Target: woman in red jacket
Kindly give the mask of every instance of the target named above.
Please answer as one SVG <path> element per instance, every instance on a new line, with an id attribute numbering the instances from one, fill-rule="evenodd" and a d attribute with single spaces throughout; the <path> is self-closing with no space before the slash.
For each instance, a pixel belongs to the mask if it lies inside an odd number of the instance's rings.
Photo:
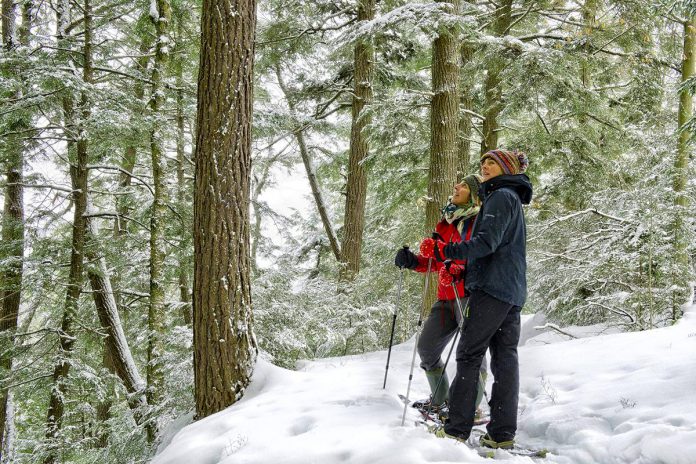
<path id="1" fill-rule="evenodd" d="M 464 291 L 464 278 L 465 261 L 454 259 L 447 269 L 444 263 L 432 259 L 431 270 L 439 273 L 437 300 L 432 307 L 430 314 L 424 322 L 417 349 L 431 390 L 431 397 L 427 400 L 414 402 L 413 406 L 421 409 L 430 408 L 437 413 L 447 407 L 449 383 L 442 358 L 442 354 L 446 346 L 451 340 L 458 328 L 461 317 L 455 298 L 459 296 L 462 308 L 466 308 L 467 300 Z M 435 231 L 445 243 L 452 242 L 456 243 L 470 239 L 475 219 L 481 206 L 477 190 L 482 179 L 477 175 L 470 175 L 454 186 L 454 193 L 449 202 L 442 212 L 442 217 L 436 226 Z M 429 260 L 420 254 L 416 255 L 405 247 L 397 252 L 395 263 L 398 267 L 411 269 L 423 273 L 427 272 Z M 485 386 L 486 369 L 484 360 L 481 370 L 482 378 Z M 451 283 L 454 278 L 456 288 L 456 295 Z M 483 388 L 479 388 L 479 398 L 483 393 Z"/>

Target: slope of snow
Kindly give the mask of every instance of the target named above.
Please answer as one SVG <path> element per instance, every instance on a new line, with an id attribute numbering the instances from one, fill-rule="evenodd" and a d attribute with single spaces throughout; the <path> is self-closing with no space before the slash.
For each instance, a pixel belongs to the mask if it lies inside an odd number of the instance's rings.
<path id="1" fill-rule="evenodd" d="M 674 327 L 638 333 L 611 334 L 565 341 L 562 335 L 552 337 L 545 331 L 543 344 L 535 343 L 533 336 L 520 348 L 521 378 L 518 442 L 553 451 L 543 463 L 642 463 L 696 464 L 696 360 L 696 313 L 692 310 Z M 403 407 L 396 394 L 406 392 L 414 339 L 393 348 L 386 391 L 382 387 L 387 352 L 305 362 L 298 371 L 288 371 L 260 361 L 257 365 L 253 381 L 244 398 L 231 408 L 182 428 L 155 458 L 155 464 L 347 463 L 442 463 L 489 462 L 459 442 L 437 438 L 413 424 L 418 414 L 409 407 L 404 427 L 400 425 Z M 411 398 L 425 397 L 428 391 L 425 379 L 416 366 Z M 515 463 L 531 463 L 530 458 L 514 457 L 500 451 L 495 461 Z M 529 318 L 527 325 L 539 322 Z M 454 362 L 448 368 L 454 375 Z"/>

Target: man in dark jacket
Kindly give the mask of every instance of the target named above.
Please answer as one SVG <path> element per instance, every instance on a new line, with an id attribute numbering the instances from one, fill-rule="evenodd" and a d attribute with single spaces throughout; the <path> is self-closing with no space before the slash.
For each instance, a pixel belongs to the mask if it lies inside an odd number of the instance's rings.
<path id="1" fill-rule="evenodd" d="M 467 260 L 466 288 L 470 296 L 470 311 L 464 327 L 464 332 L 457 347 L 457 374 L 451 385 L 449 420 L 445 423 L 444 434 L 462 440 L 468 439 L 473 425 L 477 388 L 478 370 L 485 352 L 490 346 L 491 358 L 491 371 L 495 378 L 490 401 L 491 419 L 487 427 L 487 434 L 481 438 L 481 444 L 494 448 L 513 448 L 517 425 L 517 411 L 519 391 L 519 370 L 517 348 L 520 332 L 520 311 L 526 300 L 526 229 L 522 205 L 531 202 L 532 187 L 528 177 L 524 173 L 528 164 L 526 154 L 516 151 L 492 150 L 481 157 L 481 173 L 484 179 L 479 192 L 483 203 L 471 239 L 458 243 L 436 242 L 434 249 L 435 258 Z"/>

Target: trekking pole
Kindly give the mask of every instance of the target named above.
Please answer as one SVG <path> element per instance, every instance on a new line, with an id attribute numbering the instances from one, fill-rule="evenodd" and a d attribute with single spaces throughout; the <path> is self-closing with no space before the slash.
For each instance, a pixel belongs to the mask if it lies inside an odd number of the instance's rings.
<path id="1" fill-rule="evenodd" d="M 456 345 L 458 336 L 463 330 L 465 314 L 465 310 L 462 310 L 461 304 L 456 286 L 456 282 L 453 280 L 451 285 L 454 291 L 455 297 L 460 314 L 460 320 L 457 332 L 456 332 L 446 358 L 442 372 L 440 376 L 436 388 L 430 398 L 435 398 L 439 390 L 446 372 L 446 369 L 455 345 Z M 430 415 L 432 410 L 432 402 L 431 400 L 426 414 Z M 468 308 L 468 300 L 467 302 L 467 310 Z M 448 266 L 447 262 L 445 266 Z"/>
<path id="2" fill-rule="evenodd" d="M 422 301 L 422 307 L 419 315 L 419 319 L 417 325 L 417 329 L 412 359 L 405 402 L 401 425 L 403 426 L 405 421 L 405 417 L 408 405 L 410 391 L 413 375 L 416 353 L 422 324 L 424 309 L 426 302 L 429 287 L 430 275 L 433 258 L 429 258 L 425 281 L 424 291 Z"/>
<path id="3" fill-rule="evenodd" d="M 404 268 L 400 267 L 399 281 L 398 283 L 396 303 L 395 309 L 393 314 L 389 344 L 387 360 L 385 370 L 385 374 L 384 378 L 383 389 L 387 388 L 386 387 L 387 378 L 393 341 L 398 310 L 399 310 L 402 287 Z M 408 250 L 409 246 L 404 246 L 404 250 Z"/>

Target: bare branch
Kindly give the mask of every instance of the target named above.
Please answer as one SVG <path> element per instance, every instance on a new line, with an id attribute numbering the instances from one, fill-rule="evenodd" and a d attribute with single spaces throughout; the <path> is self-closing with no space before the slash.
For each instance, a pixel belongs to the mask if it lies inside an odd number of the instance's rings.
<path id="1" fill-rule="evenodd" d="M 27 188 L 38 188 L 36 189 L 46 188 L 65 192 L 69 193 L 73 193 L 74 191 L 73 189 L 53 184 L 38 184 L 16 183 L 9 183 L 6 185 L 18 185 Z"/>
<path id="2" fill-rule="evenodd" d="M 87 169 L 94 169 L 115 170 L 121 172 L 131 177 L 136 179 L 141 182 L 143 186 L 147 188 L 154 197 L 154 192 L 152 188 L 141 178 L 137 176 L 123 168 L 118 166 L 106 165 L 86 165 Z"/>
<path id="3" fill-rule="evenodd" d="M 550 329 L 555 331 L 559 333 L 572 339 L 577 339 L 578 337 L 562 330 L 562 329 L 555 324 L 549 323 L 544 324 L 546 325 L 540 326 L 535 326 L 534 329 L 537 330 L 541 330 Z"/>

